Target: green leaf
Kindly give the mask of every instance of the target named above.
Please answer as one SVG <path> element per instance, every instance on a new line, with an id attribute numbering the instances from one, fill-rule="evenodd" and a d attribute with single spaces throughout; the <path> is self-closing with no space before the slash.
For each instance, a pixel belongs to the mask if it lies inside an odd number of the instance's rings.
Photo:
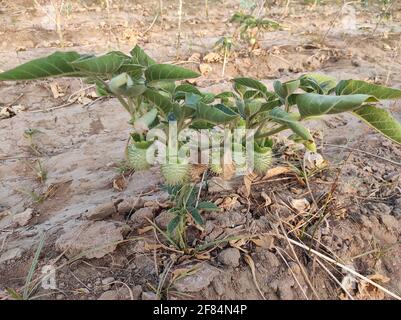
<path id="1" fill-rule="evenodd" d="M 259 81 L 249 78 L 236 78 L 232 80 L 235 84 L 246 87 L 251 88 L 265 95 L 269 94 L 268 93 L 268 91 L 265 85 Z"/>
<path id="2" fill-rule="evenodd" d="M 337 81 L 334 77 L 329 76 L 321 74 L 313 73 L 308 73 L 310 74 L 305 74 L 300 77 L 300 88 L 308 92 L 315 92 L 321 94 L 328 94 L 330 91 L 336 87 Z"/>
<path id="3" fill-rule="evenodd" d="M 124 73 L 124 72 L 130 75 L 131 78 L 136 79 L 140 78 L 142 76 L 144 69 L 144 67 L 140 65 L 136 64 L 129 63 L 125 63 L 121 65 L 121 66 L 117 71 L 117 73 Z"/>
<path id="4" fill-rule="evenodd" d="M 185 105 L 193 109 L 197 110 L 198 104 L 201 101 L 202 97 L 202 96 L 197 94 L 191 93 L 185 93 Z"/>
<path id="5" fill-rule="evenodd" d="M 240 116 L 230 109 L 221 104 L 211 106 L 200 102 L 198 104 L 196 116 L 195 120 L 200 121 L 198 120 L 203 120 L 216 125 L 229 122 Z"/>
<path id="6" fill-rule="evenodd" d="M 166 115 L 174 108 L 174 105 L 168 97 L 162 95 L 156 91 L 151 89 L 147 89 L 143 94 L 144 97 L 151 102 L 160 110 Z"/>
<path id="7" fill-rule="evenodd" d="M 365 94 L 373 96 L 380 100 L 385 99 L 401 99 L 401 90 L 387 87 L 385 86 L 374 84 L 358 80 L 342 80 L 337 84 L 336 89 L 336 94 L 339 95 L 362 94 Z"/>
<path id="8" fill-rule="evenodd" d="M 401 125 L 388 111 L 371 105 L 367 105 L 354 111 L 353 114 L 357 116 L 369 125 L 388 138 L 393 141 L 401 145 Z"/>
<path id="9" fill-rule="evenodd" d="M 75 68 L 80 70 L 86 73 L 102 75 L 108 74 L 112 74 L 119 70 L 122 65 L 128 61 L 129 57 L 122 53 L 118 51 L 114 51 L 98 57 L 92 57 L 77 60 L 71 63 Z"/>
<path id="10" fill-rule="evenodd" d="M 215 203 L 207 201 L 203 201 L 198 203 L 197 209 L 207 211 L 218 211 L 220 210 L 218 206 Z"/>
<path id="11" fill-rule="evenodd" d="M 148 81 L 169 80 L 182 80 L 191 78 L 195 78 L 200 76 L 200 74 L 190 70 L 180 67 L 172 65 L 166 64 L 155 64 L 150 66 L 149 66 L 145 72 L 145 76 Z"/>
<path id="12" fill-rule="evenodd" d="M 181 221 L 181 216 L 179 215 L 177 215 L 170 221 L 167 227 L 167 232 L 170 236 L 172 235 L 174 231 L 180 223 Z"/>
<path id="13" fill-rule="evenodd" d="M 300 84 L 300 79 L 295 79 L 297 80 L 293 80 L 286 82 L 282 83 L 279 81 L 274 81 L 273 85 L 275 92 L 278 96 L 284 100 L 285 100 L 299 88 Z"/>
<path id="14" fill-rule="evenodd" d="M 298 135 L 303 139 L 308 141 L 313 142 L 313 138 L 310 133 L 308 129 L 303 126 L 298 120 L 297 122 L 297 116 L 292 114 L 290 114 L 278 107 L 277 107 L 270 111 L 269 118 L 281 124 L 284 124 L 288 126 L 292 131 Z"/>
<path id="15" fill-rule="evenodd" d="M 137 45 L 131 50 L 131 52 L 130 53 L 132 57 L 132 61 L 134 64 L 138 64 L 145 67 L 148 67 L 156 63 L 151 57 L 146 54 L 144 50 Z"/>
<path id="16" fill-rule="evenodd" d="M 0 73 L 0 80 L 29 80 L 38 79 L 56 76 L 80 76 L 80 72 L 70 63 L 80 58 L 85 57 L 75 52 L 71 51 L 69 52 L 56 52 L 46 57 L 35 59 L 16 67 L 16 68 Z"/>
<path id="17" fill-rule="evenodd" d="M 199 212 L 196 208 L 191 208 L 193 209 L 190 209 L 191 214 L 194 220 L 197 224 L 202 225 L 204 224 L 203 220 Z"/>
<path id="18" fill-rule="evenodd" d="M 312 93 L 301 94 L 295 95 L 295 100 L 299 110 L 302 118 L 327 114 L 333 114 L 345 112 L 354 110 L 360 107 L 363 103 L 370 102 L 376 102 L 378 101 L 375 97 L 367 95 L 362 94 L 348 95 L 337 96 L 323 95 Z"/>

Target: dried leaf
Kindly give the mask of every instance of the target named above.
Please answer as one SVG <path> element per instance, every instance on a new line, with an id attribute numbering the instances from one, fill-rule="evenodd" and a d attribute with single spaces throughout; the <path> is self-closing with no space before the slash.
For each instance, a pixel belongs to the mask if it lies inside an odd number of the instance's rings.
<path id="1" fill-rule="evenodd" d="M 358 285 L 358 291 L 356 294 L 356 298 L 360 300 L 383 300 L 385 297 L 385 293 L 381 290 L 375 286 L 367 282 L 362 280 Z M 387 277 L 379 274 L 374 274 L 367 277 L 371 280 L 378 283 L 387 283 L 391 280 Z"/>
<path id="2" fill-rule="evenodd" d="M 57 99 L 57 98 L 65 96 L 65 93 L 62 87 L 56 82 L 52 82 L 51 84 L 50 82 L 50 88 L 54 98 Z"/>
<path id="3" fill-rule="evenodd" d="M 261 193 L 262 198 L 265 200 L 265 207 L 269 206 L 272 202 L 271 198 L 263 191 Z"/>
<path id="4" fill-rule="evenodd" d="M 272 178 L 272 177 L 284 174 L 292 173 L 292 169 L 288 167 L 280 166 L 268 170 L 266 174 L 263 178 L 264 180 L 267 179 Z"/>
<path id="5" fill-rule="evenodd" d="M 251 241 L 257 246 L 266 249 L 272 249 L 274 246 L 274 237 L 269 235 L 261 235 L 256 238 L 251 239 Z"/>
<path id="6" fill-rule="evenodd" d="M 254 283 L 258 291 L 264 300 L 266 300 L 266 299 L 258 284 L 256 276 L 256 271 L 254 262 L 251 257 L 247 254 L 244 255 L 244 260 L 246 261 L 249 266 L 250 267 L 253 278 Z"/>
<path id="7" fill-rule="evenodd" d="M 154 227 L 152 226 L 146 226 L 146 227 L 138 229 L 137 231 L 139 235 L 141 235 L 148 232 L 153 230 Z"/>
<path id="8" fill-rule="evenodd" d="M 222 56 L 218 53 L 214 52 L 210 52 L 210 53 L 203 57 L 203 61 L 209 63 L 216 62 L 220 62 L 222 60 Z"/>
<path id="9" fill-rule="evenodd" d="M 313 169 L 321 169 L 327 166 L 328 164 L 326 160 L 325 161 L 323 157 L 321 154 L 313 152 L 306 151 L 304 157 L 305 168 L 312 170 Z"/>
<path id="10" fill-rule="evenodd" d="M 245 186 L 244 195 L 248 198 L 251 192 L 251 188 L 253 181 L 257 178 L 257 174 L 256 174 L 252 172 L 244 176 L 244 188 Z"/>
<path id="11" fill-rule="evenodd" d="M 299 213 L 303 213 L 309 210 L 310 206 L 310 204 L 307 199 L 303 198 L 299 199 L 292 199 L 291 202 L 291 206 Z"/>
<path id="12" fill-rule="evenodd" d="M 113 180 L 113 188 L 119 191 L 123 191 L 127 186 L 127 181 L 123 174 L 118 176 L 118 177 Z"/>

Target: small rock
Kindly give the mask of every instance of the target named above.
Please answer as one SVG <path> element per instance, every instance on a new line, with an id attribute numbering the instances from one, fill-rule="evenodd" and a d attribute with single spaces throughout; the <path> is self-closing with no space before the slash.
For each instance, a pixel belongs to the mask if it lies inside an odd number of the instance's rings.
<path id="1" fill-rule="evenodd" d="M 230 248 L 223 250 L 218 256 L 218 260 L 225 265 L 232 267 L 236 267 L 239 266 L 240 254 L 239 250 L 235 248 Z"/>
<path id="2" fill-rule="evenodd" d="M 143 207 L 144 205 L 144 201 L 142 198 L 138 197 L 134 197 L 132 198 L 126 199 L 119 203 L 118 206 L 118 213 L 122 215 L 129 214 L 136 210 L 137 210 Z"/>
<path id="3" fill-rule="evenodd" d="M 133 301 L 134 300 L 139 300 L 140 296 L 141 298 L 142 291 L 142 287 L 139 285 L 134 286 L 131 290 L 132 290 Z"/>
<path id="4" fill-rule="evenodd" d="M 147 218 L 148 219 L 153 219 L 153 217 L 154 209 L 151 207 L 145 207 L 143 208 L 138 209 L 140 210 L 135 211 L 131 217 L 131 220 L 136 228 L 142 227 L 148 224 Z"/>
<path id="5" fill-rule="evenodd" d="M 178 291 L 185 292 L 197 292 L 209 286 L 213 280 L 219 273 L 218 269 L 206 263 L 203 263 L 198 270 L 194 273 L 185 277 L 181 278 L 174 283 L 175 287 Z"/>
<path id="6" fill-rule="evenodd" d="M 12 248 L 5 252 L 0 256 L 0 264 L 1 264 L 7 261 L 20 258 L 21 257 L 23 252 L 22 249 L 18 248 Z"/>
<path id="7" fill-rule="evenodd" d="M 310 207 L 310 204 L 307 199 L 303 198 L 299 199 L 292 199 L 291 201 L 291 205 L 297 212 L 302 213 L 306 212 Z"/>
<path id="8" fill-rule="evenodd" d="M 158 300 L 157 295 L 155 293 L 151 292 L 142 292 L 142 300 Z"/>
<path id="9" fill-rule="evenodd" d="M 155 221 L 158 227 L 159 227 L 164 230 L 166 230 L 168 225 L 175 215 L 168 211 L 163 211 L 156 217 Z"/>
<path id="10" fill-rule="evenodd" d="M 125 224 L 115 222 L 97 221 L 96 222 L 90 221 L 85 221 L 66 232 L 56 241 L 55 245 L 57 250 L 61 252 L 65 252 L 66 256 L 70 258 L 80 254 L 89 259 L 94 258 L 100 258 L 115 250 L 118 242 L 123 240 L 124 236 L 129 230 L 130 228 Z"/>
<path id="11" fill-rule="evenodd" d="M 108 277 L 106 278 L 105 278 L 101 281 L 103 290 L 109 290 L 111 286 L 111 284 L 116 280 L 112 277 Z"/>
<path id="12" fill-rule="evenodd" d="M 212 282 L 212 285 L 214 289 L 219 296 L 222 296 L 224 293 L 224 287 L 221 281 L 220 281 L 216 279 L 215 278 Z"/>
<path id="13" fill-rule="evenodd" d="M 113 202 L 109 202 L 98 206 L 92 210 L 90 210 L 86 213 L 83 215 L 86 219 L 91 220 L 102 220 L 108 217 L 117 212 L 116 208 Z"/>
<path id="14" fill-rule="evenodd" d="M 361 66 L 362 59 L 360 57 L 356 56 L 354 56 L 351 60 L 351 64 L 356 67 L 357 67 Z"/>
<path id="15" fill-rule="evenodd" d="M 24 226 L 28 224 L 30 219 L 32 218 L 33 213 L 33 209 L 29 208 L 26 209 L 26 210 L 13 216 L 13 222 L 20 226 Z"/>
<path id="16" fill-rule="evenodd" d="M 118 295 L 117 291 L 113 290 L 109 290 L 101 294 L 101 296 L 96 300 L 118 300 Z"/>
<path id="17" fill-rule="evenodd" d="M 401 216 L 401 198 L 397 198 L 399 199 L 396 199 L 394 203 L 394 207 L 392 213 L 396 218 L 400 218 Z"/>
<path id="18" fill-rule="evenodd" d="M 56 300 L 63 300 L 64 299 L 64 295 L 63 294 L 59 294 L 57 295 L 56 296 Z"/>
<path id="19" fill-rule="evenodd" d="M 208 185 L 208 191 L 211 193 L 216 193 L 228 191 L 232 191 L 233 190 L 233 186 L 230 182 L 225 180 L 220 177 L 213 177 L 209 180 Z"/>

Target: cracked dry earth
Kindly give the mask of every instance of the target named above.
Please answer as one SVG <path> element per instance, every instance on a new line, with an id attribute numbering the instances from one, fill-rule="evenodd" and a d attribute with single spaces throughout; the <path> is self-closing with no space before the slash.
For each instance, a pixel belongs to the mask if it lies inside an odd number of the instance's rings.
<path id="1" fill-rule="evenodd" d="M 205 226 L 200 230 L 190 225 L 187 239 L 192 247 L 203 246 L 202 251 L 182 253 L 172 249 L 160 233 L 154 233 L 147 218 L 163 230 L 171 217 L 167 211 L 170 205 L 157 167 L 145 172 L 121 172 L 129 132 L 128 117 L 115 99 L 97 99 L 91 89 L 83 90 L 87 85 L 71 78 L 39 81 L 0 84 L 0 108 L 8 114 L 0 119 L 0 298 L 10 298 L 7 288 L 21 292 L 41 237 L 46 234 L 33 280 L 40 278 L 42 266 L 51 265 L 56 268 L 57 290 L 46 290 L 40 287 L 32 293 L 32 298 L 69 299 L 155 299 L 161 275 L 168 274 L 159 296 L 169 299 L 351 299 L 388 299 L 392 297 L 337 265 L 330 263 L 287 241 L 284 234 L 371 279 L 395 294 L 401 294 L 401 148 L 383 139 L 358 121 L 348 116 L 332 116 L 320 122 L 311 122 L 319 142 L 319 150 L 329 165 L 322 170 L 311 170 L 308 184 L 291 170 L 253 183 L 250 197 L 245 196 L 242 182 L 226 182 L 211 176 L 201 196 L 218 204 L 222 211 L 204 214 Z M 288 80 L 308 71 L 323 72 L 341 78 L 365 79 L 401 88 L 401 62 L 396 49 L 400 38 L 401 6 L 394 5 L 391 21 L 377 25 L 379 10 L 374 6 L 367 8 L 355 6 L 358 29 L 347 28 L 343 22 L 347 14 L 334 5 L 322 5 L 313 9 L 297 2 L 284 17 L 284 5 L 269 4 L 268 16 L 282 23 L 282 29 L 264 34 L 252 55 L 240 46 L 229 60 L 225 77 L 221 77 L 221 61 L 204 61 L 218 38 L 235 30 L 226 20 L 239 8 L 236 1 L 216 2 L 209 10 L 209 18 L 196 14 L 203 11 L 203 1 L 184 2 L 182 46 L 178 53 L 181 61 L 194 60 L 187 67 L 207 70 L 196 83 L 205 90 L 213 92 L 230 87 L 229 78 L 240 75 L 259 78 L 271 88 L 272 79 Z M 165 0 L 165 14 L 145 33 L 153 20 L 158 1 L 139 1 L 134 4 L 114 0 L 112 14 L 94 2 L 84 6 L 72 1 L 72 8 L 64 22 L 64 41 L 72 51 L 102 53 L 108 46 L 126 51 L 138 43 L 158 61 L 175 61 L 176 2 Z M 0 69 L 5 70 L 22 62 L 57 50 L 57 35 L 43 12 L 28 1 L 2 1 L 0 35 Z M 288 162 L 301 170 L 303 152 L 285 144 L 285 136 L 280 136 L 275 150 L 275 168 L 288 167 Z M 47 170 L 47 177 L 42 183 L 33 169 L 39 162 Z M 401 121 L 400 103 L 386 105 Z M 29 128 L 38 130 L 31 143 L 23 134 Z M 344 19 L 337 20 L 329 30 L 331 20 L 340 14 Z M 348 297 L 338 282 L 350 292 Z"/>

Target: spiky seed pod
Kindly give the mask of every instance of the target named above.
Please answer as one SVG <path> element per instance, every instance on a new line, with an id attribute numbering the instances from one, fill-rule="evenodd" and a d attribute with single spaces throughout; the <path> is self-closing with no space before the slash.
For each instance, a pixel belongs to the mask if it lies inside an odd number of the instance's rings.
<path id="1" fill-rule="evenodd" d="M 223 173 L 223 169 L 221 165 L 222 164 L 211 164 L 210 167 L 211 172 L 216 175 L 221 175 Z"/>
<path id="2" fill-rule="evenodd" d="M 190 179 L 190 165 L 187 163 L 180 163 L 178 159 L 173 160 L 171 158 L 170 161 L 166 163 L 161 165 L 161 172 L 166 181 L 167 184 L 173 186 L 182 184 Z"/>
<path id="3" fill-rule="evenodd" d="M 127 154 L 128 156 L 128 160 L 130 164 L 135 171 L 139 171 L 148 169 L 152 166 L 151 165 L 147 160 L 147 152 L 149 148 L 152 145 L 147 142 L 134 142 L 128 146 L 128 150 Z"/>
<path id="4" fill-rule="evenodd" d="M 272 162 L 272 154 L 271 149 L 266 147 L 267 148 L 255 148 L 254 153 L 254 172 L 260 175 L 264 175 L 266 173 L 270 166 Z"/>

